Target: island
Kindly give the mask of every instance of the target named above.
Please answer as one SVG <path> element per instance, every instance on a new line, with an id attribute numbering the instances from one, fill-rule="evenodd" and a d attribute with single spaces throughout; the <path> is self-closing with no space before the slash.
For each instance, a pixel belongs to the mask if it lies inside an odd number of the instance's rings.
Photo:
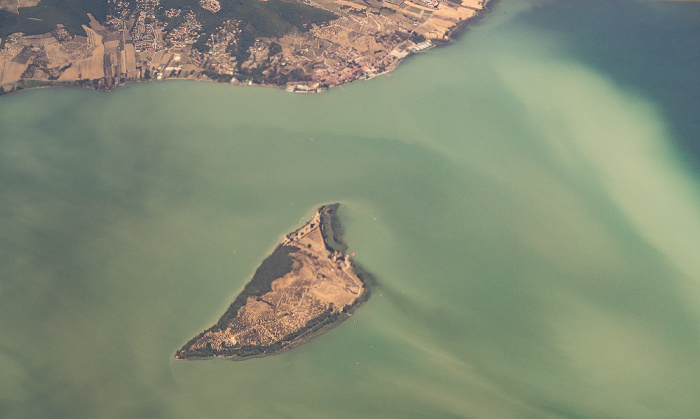
<path id="1" fill-rule="evenodd" d="M 311 221 L 298 230 L 285 236 L 269 257 L 264 260 L 248 283 L 215 325 L 191 339 L 175 355 L 175 359 L 207 359 L 217 357 L 239 360 L 270 355 L 296 347 L 323 333 L 351 316 L 355 310 L 369 298 L 374 278 L 351 260 L 353 255 L 346 254 L 348 248 L 342 237 L 342 225 L 337 216 L 338 204 L 320 206 Z"/>
<path id="2" fill-rule="evenodd" d="M 276 86 L 291 92 L 317 92 L 359 79 L 369 79 L 392 70 L 407 56 L 447 43 L 471 21 L 487 9 L 488 0 L 0 0 L 0 94 L 47 86 L 79 87 L 109 90 L 129 82 L 157 80 L 206 80 L 234 84 Z"/>

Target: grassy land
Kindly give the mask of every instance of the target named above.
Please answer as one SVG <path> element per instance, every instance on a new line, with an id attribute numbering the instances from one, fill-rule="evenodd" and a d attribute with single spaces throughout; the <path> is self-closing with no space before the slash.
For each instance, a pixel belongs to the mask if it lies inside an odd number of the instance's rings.
<path id="1" fill-rule="evenodd" d="M 339 204 L 327 205 L 321 215 L 321 222 L 322 226 L 321 230 L 327 249 L 332 252 L 336 251 L 345 254 L 348 248 L 347 244 L 342 240 L 343 228 L 342 224 L 337 216 L 337 211 Z"/>

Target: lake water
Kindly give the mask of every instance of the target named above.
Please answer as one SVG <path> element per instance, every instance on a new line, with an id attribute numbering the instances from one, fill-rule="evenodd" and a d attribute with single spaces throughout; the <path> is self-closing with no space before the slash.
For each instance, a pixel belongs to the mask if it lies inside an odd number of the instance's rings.
<path id="1" fill-rule="evenodd" d="M 108 94 L 73 90 L 34 91 L 0 99 L 0 417 L 284 418 L 435 417 L 510 418 L 577 417 L 698 417 L 700 413 L 700 171 L 699 80 L 700 4 L 605 1 L 502 1 L 454 45 L 411 58 L 390 76 L 353 84 L 318 95 L 294 95 L 272 89 L 229 87 L 205 83 L 174 82 L 131 85 Z M 216 321 L 282 236 L 308 220 L 319 205 L 341 201 L 347 243 L 380 282 L 372 298 L 350 320 L 310 343 L 280 355 L 245 361 L 174 361 L 173 354 L 187 340 Z"/>

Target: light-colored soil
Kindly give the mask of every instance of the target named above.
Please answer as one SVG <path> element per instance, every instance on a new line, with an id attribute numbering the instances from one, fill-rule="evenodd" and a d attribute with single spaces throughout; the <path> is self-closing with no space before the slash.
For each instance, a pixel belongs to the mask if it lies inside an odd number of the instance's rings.
<path id="1" fill-rule="evenodd" d="M 294 259 L 292 271 L 272 282 L 271 291 L 259 297 L 249 297 L 245 305 L 239 310 L 238 314 L 224 330 L 209 331 L 191 345 L 191 351 L 208 346 L 215 351 L 251 346 L 267 346 L 277 343 L 287 336 L 305 327 L 308 322 L 320 316 L 337 313 L 353 303 L 364 291 L 364 285 L 355 274 L 348 256 L 330 252 L 326 248 L 320 225 L 320 211 L 304 228 L 285 237 L 281 245 L 294 246 L 301 249 L 289 255 Z"/>
<path id="2" fill-rule="evenodd" d="M 8 85 L 19 81 L 22 74 L 27 68 L 29 64 L 23 64 L 9 60 L 10 59 L 0 58 L 0 66 L 4 67 L 0 72 L 0 85 Z"/>
<path id="3" fill-rule="evenodd" d="M 89 27 L 82 25 L 88 35 L 88 42 L 95 47 L 91 55 L 87 58 L 75 61 L 72 66 L 63 73 L 58 80 L 67 81 L 83 79 L 99 79 L 104 77 L 104 57 L 105 49 L 102 41 L 102 37 Z"/>

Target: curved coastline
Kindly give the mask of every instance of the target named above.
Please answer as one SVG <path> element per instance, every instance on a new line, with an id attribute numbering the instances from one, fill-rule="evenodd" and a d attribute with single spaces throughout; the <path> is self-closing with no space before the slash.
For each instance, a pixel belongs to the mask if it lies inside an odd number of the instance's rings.
<path id="1" fill-rule="evenodd" d="M 297 347 L 334 328 L 349 317 L 370 298 L 371 291 L 376 282 L 371 274 L 343 253 L 348 249 L 342 238 L 342 224 L 336 214 L 339 204 L 320 206 L 314 218 L 301 228 L 289 234 L 262 263 L 251 280 L 215 324 L 188 341 L 175 355 L 175 359 L 202 360 L 216 358 L 223 358 L 238 361 L 281 353 Z M 304 288 L 293 288 L 296 283 L 288 279 L 300 270 L 299 263 L 300 257 L 291 256 L 300 251 L 300 247 L 289 245 L 302 243 L 297 237 L 305 238 L 315 231 L 319 233 L 330 260 L 334 263 L 345 263 L 342 274 L 352 273 L 361 284 L 361 291 L 346 305 L 337 308 L 332 302 L 324 305 L 320 314 L 317 306 L 311 305 L 318 313 L 304 317 L 304 313 L 292 311 L 291 315 L 303 317 L 306 321 L 296 327 L 288 328 L 286 333 L 275 340 L 257 344 L 242 344 L 236 341 L 253 332 L 260 335 L 259 329 L 269 328 L 263 332 L 268 333 L 278 326 L 269 321 L 270 312 L 279 323 L 290 319 L 289 314 L 282 309 L 269 310 L 259 318 L 265 317 L 268 324 L 256 323 L 257 319 L 250 320 L 251 312 L 260 311 L 260 307 L 268 308 L 259 302 L 273 306 L 268 300 L 275 300 L 274 293 L 286 292 L 285 286 L 292 290 L 297 299 L 293 303 L 300 307 L 305 298 L 313 299 L 312 293 Z M 312 276 L 322 279 L 315 283 L 315 287 L 328 287 L 333 278 L 321 274 L 330 262 L 313 265 Z M 247 322 L 245 327 L 236 324 L 241 316 L 245 317 Z M 252 309 L 244 308 L 256 304 L 257 308 Z M 277 302 L 278 306 L 283 299 L 279 298 Z M 302 279 L 308 281 L 309 275 Z"/>
<path id="2" fill-rule="evenodd" d="M 36 67 L 33 61 L 36 57 L 30 57 L 28 66 L 20 76 L 15 62 L 13 69 L 15 76 L 6 79 L 8 60 L 14 56 L 5 39 L 5 48 L 0 51 L 0 57 L 5 56 L 5 62 L 0 64 L 0 96 L 43 88 L 72 88 L 109 91 L 128 84 L 156 81 L 177 80 L 208 81 L 239 86 L 252 86 L 273 87 L 299 93 L 315 93 L 342 86 L 358 80 L 369 80 L 381 75 L 389 74 L 399 66 L 406 57 L 424 52 L 435 47 L 442 47 L 450 44 L 460 37 L 470 25 L 480 21 L 496 4 L 498 0 L 479 0 L 477 8 L 467 6 L 463 2 L 461 8 L 471 10 L 473 14 L 464 19 L 460 17 L 458 22 L 453 16 L 453 26 L 442 26 L 442 31 L 427 33 L 428 38 L 419 33 L 419 27 L 430 24 L 431 9 L 420 1 L 427 2 L 431 0 L 416 0 L 417 2 L 408 3 L 407 9 L 416 8 L 410 5 L 423 4 L 427 18 L 421 18 L 421 23 L 414 30 L 402 29 L 404 41 L 393 41 L 380 58 L 357 51 L 337 62 L 333 68 L 311 70 L 311 66 L 298 76 L 290 77 L 289 81 L 281 82 L 278 76 L 261 76 L 241 75 L 236 71 L 231 72 L 211 71 L 205 63 L 200 65 L 191 55 L 189 48 L 159 50 L 159 53 L 171 57 L 169 61 L 141 62 L 138 54 L 131 58 L 132 69 L 125 73 L 111 60 L 107 58 L 106 50 L 104 69 L 93 68 L 89 74 L 76 74 L 77 79 L 65 78 L 62 72 L 48 75 L 52 71 L 60 71 L 55 68 Z M 111 39 L 121 33 L 108 30 L 97 21 L 91 20 L 90 27 L 83 26 L 89 37 L 76 37 L 85 40 L 79 41 L 104 49 L 107 44 L 103 39 Z M 19 36 L 12 45 L 25 45 L 24 50 L 42 48 L 41 43 L 60 44 L 49 33 L 40 35 Z M 274 59 L 280 61 L 304 57 L 293 52 L 285 50 Z M 318 0 L 318 4 L 314 3 L 315 7 L 331 12 L 337 5 Z M 272 48 L 273 44 L 279 46 L 274 39 L 263 38 L 258 48 Z M 343 22 L 353 15 L 352 14 L 337 15 L 338 19 L 329 21 L 328 25 L 337 26 L 336 22 Z M 313 35 L 307 35 L 307 43 L 325 39 L 320 33 Z M 374 36 L 397 36 L 400 32 L 391 32 L 388 28 L 386 33 L 379 31 Z M 182 74 L 182 70 L 166 70 L 172 68 L 182 68 L 182 64 L 189 70 Z M 352 44 L 338 44 L 338 48 L 354 48 Z M 96 51 L 88 59 L 94 61 L 99 58 Z M 280 68 L 279 64 L 273 68 L 272 74 L 276 74 Z M 323 31 L 325 26 L 315 26 L 315 30 Z M 367 20 L 374 13 L 367 11 Z M 71 67 L 72 61 L 61 71 Z M 314 72 L 321 71 L 326 77 Z M 13 62 L 24 52 L 11 60 Z M 16 52 L 20 47 L 13 47 Z M 331 45 L 335 41 L 330 39 Z"/>

